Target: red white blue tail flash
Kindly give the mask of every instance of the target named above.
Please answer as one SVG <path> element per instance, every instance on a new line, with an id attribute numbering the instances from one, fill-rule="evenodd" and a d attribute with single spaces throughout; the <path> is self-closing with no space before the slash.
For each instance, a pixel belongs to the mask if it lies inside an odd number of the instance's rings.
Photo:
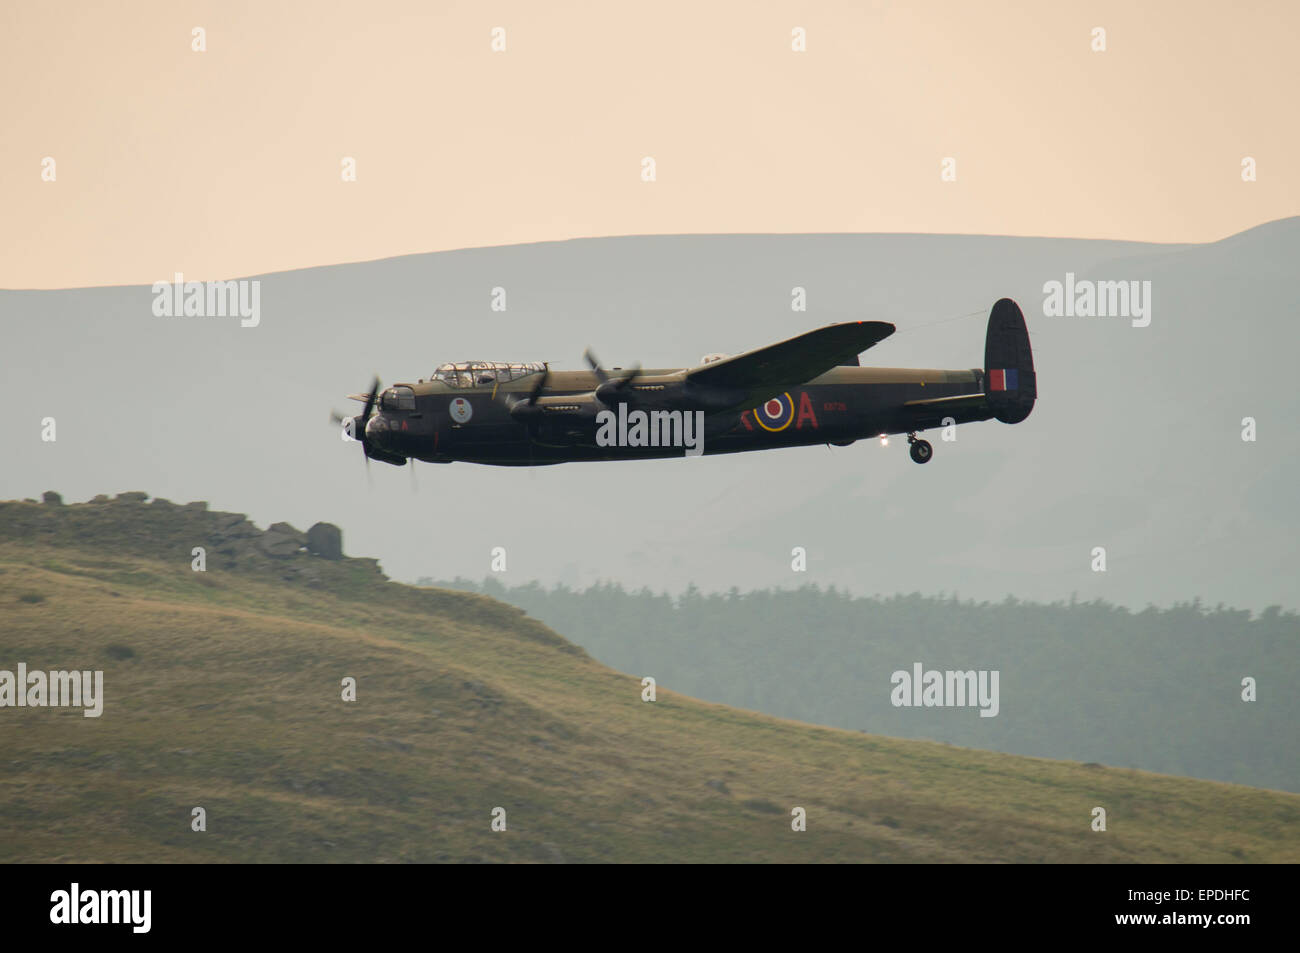
<path id="1" fill-rule="evenodd" d="M 1012 368 L 1008 369 L 992 369 L 988 370 L 989 378 L 989 391 L 1009 391 L 1017 389 L 1018 380 L 1017 369 Z"/>

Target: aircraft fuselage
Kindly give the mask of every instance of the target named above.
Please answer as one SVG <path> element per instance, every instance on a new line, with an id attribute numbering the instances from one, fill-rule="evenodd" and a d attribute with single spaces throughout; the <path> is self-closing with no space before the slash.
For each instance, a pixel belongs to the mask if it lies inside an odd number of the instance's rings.
<path id="1" fill-rule="evenodd" d="M 506 393 L 516 396 L 527 391 L 527 383 L 500 386 L 494 397 L 492 387 L 455 388 L 437 380 L 408 385 L 414 394 L 414 410 L 381 407 L 369 431 L 383 451 L 432 463 L 465 462 L 507 466 L 544 465 L 565 462 L 683 457 L 690 448 L 680 442 L 665 446 L 599 445 L 600 425 L 592 414 L 576 417 L 564 409 L 563 398 L 590 394 L 600 383 L 592 373 L 580 371 L 552 371 L 546 395 L 553 408 L 534 429 L 515 419 L 501 399 Z M 704 455 L 822 444 L 845 444 L 855 440 L 922 430 L 915 413 L 902 412 L 907 402 L 982 393 L 982 370 L 894 369 L 841 366 L 833 369 L 804 384 L 788 388 L 756 408 L 699 415 L 705 427 L 699 445 Z M 603 406 L 614 415 L 635 421 L 638 410 L 655 424 L 655 395 L 672 388 L 682 371 L 644 371 L 621 411 L 617 404 Z M 954 423 L 989 418 L 992 414 L 955 411 L 948 415 Z M 641 441 L 657 438 L 663 428 L 653 428 Z M 937 414 L 930 426 L 942 426 L 945 415 Z"/>
<path id="2" fill-rule="evenodd" d="M 366 404 L 364 413 L 343 423 L 362 444 L 366 457 L 397 465 L 416 459 L 432 463 L 469 462 L 505 466 L 530 466 L 579 461 L 629 460 L 719 454 L 822 444 L 847 444 L 859 439 L 906 433 L 914 462 L 928 463 L 934 447 L 916 433 L 931 428 L 992 419 L 1015 425 L 1028 417 L 1036 401 L 1037 385 L 1028 332 L 1019 305 L 1004 297 L 989 311 L 983 368 L 962 370 L 860 367 L 858 355 L 895 332 L 893 323 L 860 320 L 830 325 L 736 355 L 707 355 L 697 367 L 668 370 L 604 369 L 588 350 L 589 371 L 551 371 L 548 365 L 470 361 L 440 365 L 429 380 L 391 386 L 380 394 L 377 379 L 367 395 L 350 395 Z"/>

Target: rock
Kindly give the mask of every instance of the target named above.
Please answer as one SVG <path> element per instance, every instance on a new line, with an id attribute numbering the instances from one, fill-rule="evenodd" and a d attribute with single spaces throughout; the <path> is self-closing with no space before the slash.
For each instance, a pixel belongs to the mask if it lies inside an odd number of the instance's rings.
<path id="1" fill-rule="evenodd" d="M 224 533 L 233 528 L 246 521 L 247 517 L 243 514 L 220 512 L 216 512 L 212 514 L 212 527 L 214 532 L 220 533 Z"/>
<path id="2" fill-rule="evenodd" d="M 207 511 L 208 507 L 208 501 L 195 501 L 184 504 L 184 508 L 190 510 L 203 511 Z"/>
<path id="3" fill-rule="evenodd" d="M 117 494 L 116 501 L 121 502 L 146 502 L 149 496 L 148 492 L 138 491 L 130 491 Z"/>
<path id="4" fill-rule="evenodd" d="M 110 502 L 108 495 L 100 494 L 92 498 L 89 502 L 93 504 L 101 504 Z"/>
<path id="5" fill-rule="evenodd" d="M 333 524 L 319 522 L 310 527 L 307 533 L 307 549 L 313 554 L 326 559 L 337 560 L 343 558 L 341 529 Z"/>
<path id="6" fill-rule="evenodd" d="M 162 508 L 175 508 L 175 505 L 168 499 L 155 497 L 150 502 L 151 506 Z"/>
<path id="7" fill-rule="evenodd" d="M 228 513 L 214 513 L 211 533 L 213 537 L 219 540 L 252 538 L 261 536 L 262 532 L 242 514 Z"/>
<path id="8" fill-rule="evenodd" d="M 42 496 L 42 502 L 51 505 L 63 505 L 63 501 L 61 495 L 54 491 L 45 491 Z"/>
<path id="9" fill-rule="evenodd" d="M 324 583 L 319 566 L 309 561 L 290 563 L 286 568 L 289 574 L 290 581 L 299 582 L 310 588 L 324 588 Z"/>
<path id="10" fill-rule="evenodd" d="M 265 572 L 272 562 L 260 547 L 260 539 L 247 538 L 227 541 L 220 548 L 210 553 L 210 567 L 213 553 L 221 560 L 224 568 L 248 571 Z"/>
<path id="11" fill-rule="evenodd" d="M 297 539 L 302 546 L 307 545 L 307 538 L 305 534 L 286 522 L 278 522 L 273 524 L 268 528 L 268 532 L 273 532 L 291 538 Z"/>
<path id="12" fill-rule="evenodd" d="M 259 549 L 267 555 L 277 558 L 284 558 L 292 556 L 298 552 L 303 545 L 298 539 L 280 533 L 268 531 L 258 539 L 257 544 Z"/>

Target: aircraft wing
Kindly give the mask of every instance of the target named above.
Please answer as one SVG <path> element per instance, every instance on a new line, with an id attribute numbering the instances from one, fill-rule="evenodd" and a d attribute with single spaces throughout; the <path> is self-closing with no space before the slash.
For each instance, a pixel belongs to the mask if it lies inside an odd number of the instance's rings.
<path id="1" fill-rule="evenodd" d="M 709 363 L 688 371 L 685 379 L 691 387 L 736 395 L 735 405 L 766 399 L 786 387 L 802 384 L 849 360 L 895 332 L 895 325 L 886 322 L 859 321 L 832 325 L 805 333 L 781 342 Z"/>

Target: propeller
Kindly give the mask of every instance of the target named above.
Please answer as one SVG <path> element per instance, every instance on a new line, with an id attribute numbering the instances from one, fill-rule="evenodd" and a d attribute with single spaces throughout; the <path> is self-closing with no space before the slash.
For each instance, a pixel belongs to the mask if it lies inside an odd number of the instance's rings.
<path id="1" fill-rule="evenodd" d="M 367 397 L 363 414 L 360 419 L 358 437 L 354 430 L 354 436 L 362 442 L 363 454 L 368 468 L 370 455 L 368 442 L 366 438 L 366 426 L 372 414 L 380 388 L 380 379 L 376 376 L 373 382 L 372 387 Z"/>
<path id="2" fill-rule="evenodd" d="M 588 348 L 584 356 L 601 383 L 596 389 L 595 394 L 598 400 L 607 405 L 628 400 L 631 395 L 630 386 L 641 374 L 641 366 L 637 364 L 619 378 L 613 378 L 607 374 L 592 351 Z"/>
<path id="3" fill-rule="evenodd" d="M 496 395 L 494 390 L 494 398 L 503 404 L 514 418 L 526 420 L 539 416 L 535 410 L 538 399 L 540 398 L 549 379 L 549 365 L 543 363 L 543 371 L 536 375 L 536 380 L 526 397 L 518 397 L 507 394 Z"/>
<path id="4" fill-rule="evenodd" d="M 603 385 L 610 379 L 601 366 L 599 361 L 589 347 L 584 354 L 584 358 Z"/>
<path id="5" fill-rule="evenodd" d="M 373 414 L 381 384 L 377 376 L 369 393 L 365 397 L 365 408 L 362 415 L 351 417 L 346 417 L 331 409 L 330 418 L 331 422 L 336 425 L 341 425 L 350 421 L 352 425 L 350 436 L 362 444 L 363 454 L 368 466 L 371 455 L 368 442 L 365 435 L 366 425 Z M 360 395 L 355 395 L 357 399 L 361 399 Z"/>
<path id="6" fill-rule="evenodd" d="M 526 400 L 527 406 L 531 407 L 536 405 L 537 401 L 541 395 L 549 379 L 549 365 L 544 363 L 542 372 L 538 377 Z"/>
<path id="7" fill-rule="evenodd" d="M 542 372 L 537 375 L 532 387 L 526 397 L 518 397 L 504 393 L 498 396 L 496 390 L 493 391 L 493 399 L 503 404 L 513 418 L 522 422 L 527 426 L 530 439 L 529 446 L 530 466 L 532 461 L 533 443 L 536 439 L 542 413 L 537 407 L 537 402 L 542 395 L 550 376 L 549 364 L 544 362 Z"/>

